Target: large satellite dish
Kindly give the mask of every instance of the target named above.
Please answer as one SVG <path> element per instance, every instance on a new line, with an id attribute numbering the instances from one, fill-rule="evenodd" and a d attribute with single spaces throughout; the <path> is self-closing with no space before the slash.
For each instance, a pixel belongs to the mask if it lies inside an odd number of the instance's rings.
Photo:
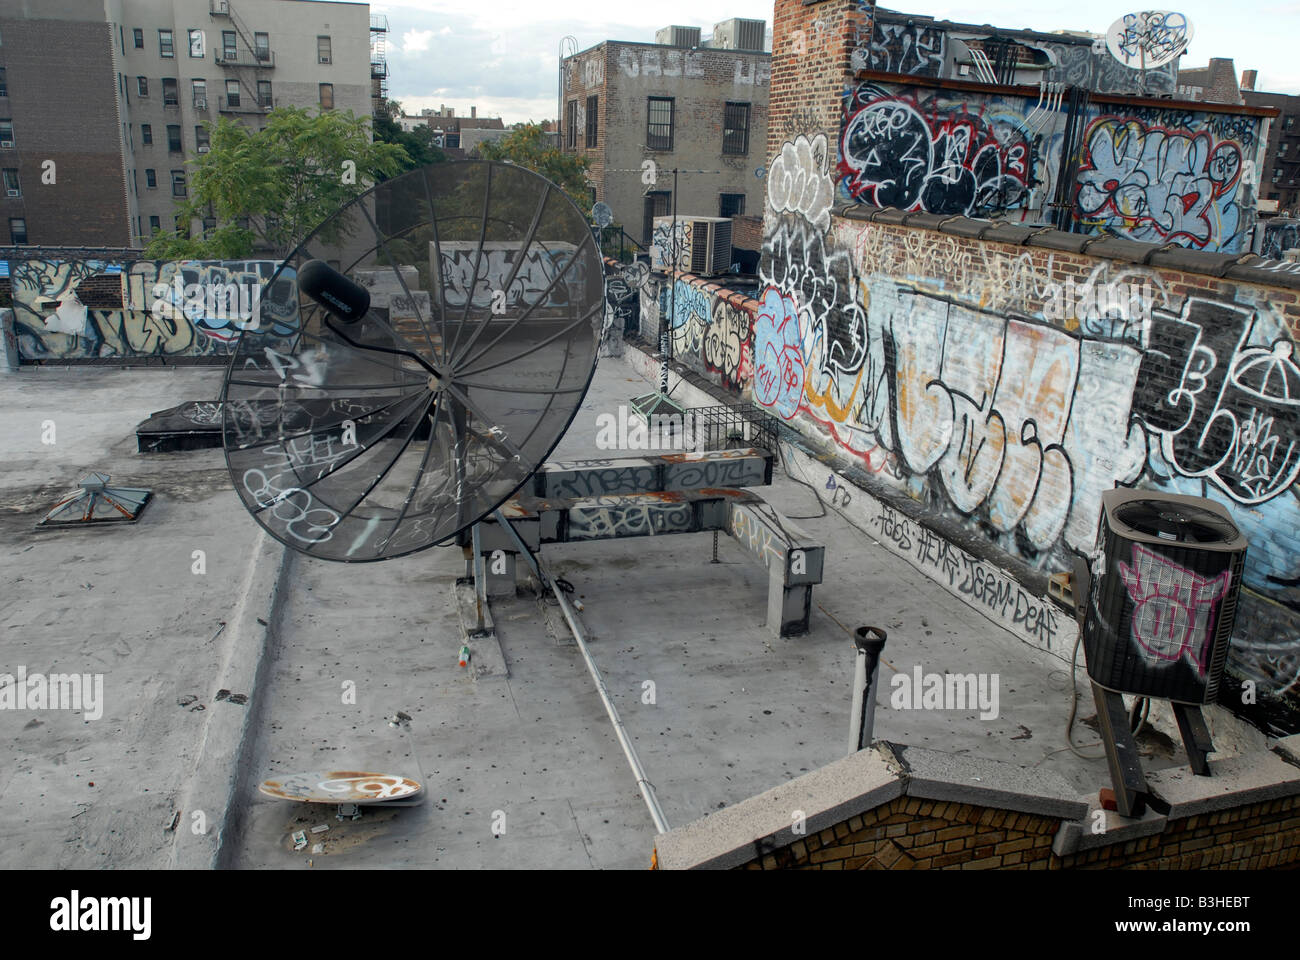
<path id="1" fill-rule="evenodd" d="M 469 161 L 431 165 L 380 184 L 325 221 L 292 252 L 261 290 L 259 321 L 241 334 L 228 369 L 222 397 L 223 444 L 235 489 L 256 520 L 279 541 L 312 556 L 351 563 L 393 558 L 444 542 L 503 504 L 549 455 L 579 409 L 595 369 L 604 302 L 602 265 L 583 214 L 559 188 L 537 174 L 512 164 Z"/>
<path id="2" fill-rule="evenodd" d="M 1110 54 L 1127 67 L 1144 70 L 1156 68 L 1165 65 L 1183 53 L 1193 36 L 1192 25 L 1184 14 L 1171 11 L 1146 11 L 1124 15 L 1112 24 L 1106 33 L 1106 44 Z"/>

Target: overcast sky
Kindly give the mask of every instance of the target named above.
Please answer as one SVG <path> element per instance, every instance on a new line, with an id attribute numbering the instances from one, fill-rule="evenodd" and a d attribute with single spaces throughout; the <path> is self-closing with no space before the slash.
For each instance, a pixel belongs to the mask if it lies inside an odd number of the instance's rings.
<path id="1" fill-rule="evenodd" d="M 655 0 L 643 3 L 601 0 L 420 0 L 413 2 L 372 3 L 371 11 L 388 15 L 389 94 L 411 113 L 445 103 L 464 116 L 476 105 L 480 116 L 499 116 L 507 123 L 552 118 L 556 115 L 558 50 L 566 34 L 575 37 L 579 51 L 607 39 L 653 42 L 655 29 L 673 24 L 700 26 L 707 37 L 715 23 L 734 17 L 764 19 L 772 28 L 773 4 L 746 0 Z M 1259 69 L 1257 89 L 1300 94 L 1300 2 L 1194 0 L 1176 5 L 1192 21 L 1194 37 L 1182 66 L 1204 66 L 1211 56 L 1232 58 L 1238 70 Z M 1061 28 L 1102 32 L 1122 14 L 1147 7 L 1111 0 L 1092 3 L 1026 2 L 1022 0 L 988 0 L 982 3 L 926 3 L 919 0 L 897 0 L 883 7 L 958 21 L 1048 31 Z"/>

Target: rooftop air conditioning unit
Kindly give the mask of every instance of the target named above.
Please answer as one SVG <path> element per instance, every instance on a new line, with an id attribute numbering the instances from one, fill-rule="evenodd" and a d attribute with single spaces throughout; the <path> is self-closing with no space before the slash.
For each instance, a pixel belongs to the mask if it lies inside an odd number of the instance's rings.
<path id="1" fill-rule="evenodd" d="M 652 266 L 658 269 L 674 268 L 701 276 L 709 276 L 725 272 L 730 269 L 732 248 L 732 221 L 728 218 L 706 217 L 677 217 L 677 255 L 673 256 L 671 237 L 673 222 L 672 216 L 660 216 L 653 219 Z"/>
<path id="2" fill-rule="evenodd" d="M 1143 490 L 1117 489 L 1103 494 L 1097 543 L 1083 627 L 1083 640 L 1089 675 L 1098 686 L 1113 692 L 1197 705 L 1215 701 L 1229 648 L 1248 543 L 1223 506 L 1208 499 Z"/>
<path id="3" fill-rule="evenodd" d="M 657 30 L 655 43 L 681 47 L 699 47 L 701 40 L 701 28 L 675 25 Z"/>
<path id="4" fill-rule="evenodd" d="M 764 51 L 765 47 L 766 21 L 749 19 L 734 18 L 715 24 L 711 46 L 716 48 L 746 51 Z"/>

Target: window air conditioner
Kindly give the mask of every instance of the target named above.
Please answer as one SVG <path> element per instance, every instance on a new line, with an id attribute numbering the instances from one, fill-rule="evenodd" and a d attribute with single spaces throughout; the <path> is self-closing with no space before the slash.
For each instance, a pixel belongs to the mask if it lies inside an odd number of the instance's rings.
<path id="1" fill-rule="evenodd" d="M 701 276 L 710 276 L 728 271 L 731 265 L 732 241 L 732 222 L 730 218 L 707 217 L 677 217 L 677 257 L 673 257 L 669 248 L 673 217 L 654 217 L 652 265 L 660 269 L 671 267 Z"/>

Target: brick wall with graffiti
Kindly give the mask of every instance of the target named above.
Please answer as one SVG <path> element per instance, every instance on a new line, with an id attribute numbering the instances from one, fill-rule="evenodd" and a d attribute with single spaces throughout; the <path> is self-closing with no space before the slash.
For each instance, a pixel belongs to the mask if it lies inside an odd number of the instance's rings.
<path id="1" fill-rule="evenodd" d="M 1120 485 L 1211 497 L 1227 505 L 1251 544 L 1231 668 L 1272 696 L 1300 707 L 1300 381 L 1294 342 L 1300 323 L 1295 264 L 1259 260 L 1259 274 L 1275 271 L 1279 284 L 1229 282 L 1198 274 L 1070 253 L 994 243 L 922 229 L 833 216 L 824 234 L 811 219 L 786 211 L 774 217 L 760 306 L 753 330 L 754 398 L 825 449 L 868 474 L 879 488 L 915 502 L 995 553 L 1042 574 L 1070 570 L 1073 552 L 1090 550 L 1096 538 L 1101 493 Z"/>
<path id="2" fill-rule="evenodd" d="M 1261 117 L 1190 109 L 1186 104 L 1164 107 L 1091 103 L 1071 118 L 1069 108 L 1044 109 L 1042 98 L 914 86 L 873 81 L 854 85 L 844 96 L 836 170 L 839 198 L 938 214 L 1044 222 L 1062 181 L 1076 232 L 1114 235 L 1145 242 L 1168 243 L 1211 252 L 1248 252 L 1254 227 Z"/>
<path id="3" fill-rule="evenodd" d="M 296 302 L 292 289 L 275 291 L 259 303 L 256 291 L 274 274 L 278 261 L 138 261 L 34 259 L 8 261 L 19 360 L 27 363 L 164 358 L 193 362 L 218 361 L 229 355 L 240 332 L 252 322 L 268 323 L 289 344 L 298 323 L 289 304 Z M 288 270 L 275 282 L 293 285 L 293 275 Z"/>

